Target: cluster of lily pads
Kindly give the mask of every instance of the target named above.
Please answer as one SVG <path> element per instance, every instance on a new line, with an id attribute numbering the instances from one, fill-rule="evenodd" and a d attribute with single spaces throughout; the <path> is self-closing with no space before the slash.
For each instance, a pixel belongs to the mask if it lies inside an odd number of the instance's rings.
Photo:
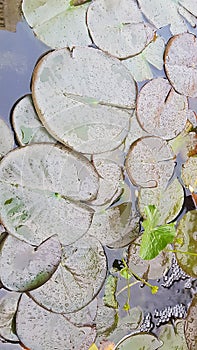
<path id="1" fill-rule="evenodd" d="M 148 279 L 157 279 L 170 266 L 172 253 L 166 251 L 150 261 L 143 261 L 139 255 L 140 228 L 139 217 L 146 218 L 145 208 L 150 204 L 156 206 L 160 214 L 160 226 L 176 220 L 184 205 L 186 187 L 193 194 L 197 193 L 196 115 L 189 107 L 189 98 L 197 98 L 197 43 L 195 35 L 187 32 L 188 23 L 196 25 L 197 5 L 189 1 L 155 0 L 109 0 L 77 1 L 23 0 L 22 9 L 26 20 L 38 38 L 54 50 L 48 52 L 38 61 L 33 72 L 31 85 L 32 93 L 21 98 L 14 106 L 12 112 L 12 124 L 18 145 L 13 151 L 14 139 L 8 127 L 0 120 L 1 138 L 0 147 L 0 218 L 2 226 L 0 261 L 0 279 L 3 287 L 9 290 L 1 302 L 0 337 L 12 342 L 20 342 L 31 350 L 58 349 L 95 350 L 97 344 L 102 350 L 102 341 L 108 339 L 114 343 L 113 348 L 124 350 L 143 346 L 147 349 L 168 349 L 179 341 L 183 349 L 195 350 L 195 315 L 197 304 L 196 297 L 190 307 L 186 322 L 178 320 L 175 325 L 179 330 L 169 341 L 170 325 L 164 326 L 160 329 L 159 340 L 153 335 L 140 332 L 122 338 L 122 330 L 129 332 L 139 327 L 143 315 L 140 309 L 130 311 L 139 315 L 132 319 L 118 320 L 117 315 L 118 304 L 113 308 L 106 307 L 97 296 L 106 281 L 108 265 L 104 247 L 116 249 L 130 245 L 128 266 L 142 277 L 148 269 Z M 177 260 L 183 270 L 193 278 L 197 277 L 196 251 L 197 243 L 196 229 L 197 213 L 194 209 L 184 215 L 178 225 L 175 247 Z M 166 45 L 164 39 L 157 34 L 157 29 L 169 24 L 173 36 Z M 179 179 L 174 172 L 178 154 L 184 160 Z M 166 75 L 155 78 L 155 73 L 163 69 L 164 64 Z M 148 80 L 138 93 L 136 82 Z M 131 195 L 130 186 L 135 187 L 135 197 Z"/>

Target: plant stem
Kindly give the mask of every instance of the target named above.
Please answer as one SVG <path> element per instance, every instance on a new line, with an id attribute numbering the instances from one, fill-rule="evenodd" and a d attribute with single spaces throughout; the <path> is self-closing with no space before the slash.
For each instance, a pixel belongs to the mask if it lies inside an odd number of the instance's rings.
<path id="1" fill-rule="evenodd" d="M 176 250 L 166 250 L 167 252 L 180 253 L 188 255 L 197 256 L 197 253 L 187 252 L 189 251 L 184 252 L 186 251 Z"/>
<path id="2" fill-rule="evenodd" d="M 120 294 L 128 288 L 129 288 L 135 285 L 136 284 L 137 284 L 141 281 L 136 281 L 134 282 L 129 284 L 124 287 L 118 292 L 117 292 L 116 296 L 120 295 Z"/>

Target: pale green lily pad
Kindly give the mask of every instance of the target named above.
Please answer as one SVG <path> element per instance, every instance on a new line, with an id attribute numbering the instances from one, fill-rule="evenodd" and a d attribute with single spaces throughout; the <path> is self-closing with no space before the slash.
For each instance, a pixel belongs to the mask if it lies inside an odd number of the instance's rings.
<path id="1" fill-rule="evenodd" d="M 180 221 L 177 228 L 177 234 L 176 238 L 181 240 L 182 241 L 181 245 L 180 243 L 175 243 L 175 250 L 181 251 L 176 253 L 176 257 L 179 264 L 182 269 L 189 275 L 196 278 L 197 276 L 197 257 L 196 255 L 184 254 L 180 252 L 182 251 L 185 252 L 189 252 L 192 254 L 196 254 L 197 252 L 197 211 L 193 210 L 186 213 Z"/>
<path id="2" fill-rule="evenodd" d="M 197 97 L 197 43 L 196 36 L 190 33 L 183 33 L 175 36 L 170 39 L 166 47 L 165 55 L 164 56 L 165 68 L 167 76 L 172 85 L 177 92 L 186 96 L 193 97 Z"/>
<path id="3" fill-rule="evenodd" d="M 125 164 L 127 173 L 131 182 L 135 185 L 143 187 L 149 187 L 166 186 L 173 173 L 174 169 L 174 165 L 173 156 L 171 149 L 163 139 L 156 137 L 143 137 L 132 144 L 127 154 Z"/>
<path id="4" fill-rule="evenodd" d="M 9 235 L 4 242 L 3 246 L 0 253 L 0 278 L 3 285 L 10 290 L 15 291 L 21 291 L 21 292 L 33 289 L 38 287 L 45 283 L 50 278 L 57 268 L 61 259 L 61 246 L 56 236 L 50 238 L 44 242 L 36 249 L 28 244 L 16 238 Z"/>
<path id="5" fill-rule="evenodd" d="M 92 343 L 93 343 L 96 336 L 96 332 L 95 328 L 89 327 L 76 327 L 62 316 L 48 311 L 38 305 L 30 298 L 27 295 L 23 294 L 21 300 L 20 300 L 16 318 L 16 329 L 18 337 L 25 346 L 30 349 L 43 350 L 60 349 L 87 350 Z"/>
<path id="6" fill-rule="evenodd" d="M 4 121 L 5 120 L 0 119 L 0 159 L 4 156 L 10 151 L 13 149 L 14 145 L 14 139 L 13 135 L 11 131 L 7 125 Z"/>
<path id="7" fill-rule="evenodd" d="M 36 143 L 45 142 L 56 143 L 57 141 L 47 132 L 45 128 L 41 123 L 34 108 L 31 95 L 27 95 L 19 100 L 12 111 L 12 123 L 15 133 L 19 145 L 24 146 L 31 143 Z"/>
<path id="8" fill-rule="evenodd" d="M 56 139 L 80 152 L 94 154 L 108 151 L 117 148 L 123 141 L 128 133 L 131 110 L 135 105 L 136 93 L 136 87 L 133 79 L 129 71 L 124 67 L 120 61 L 94 48 L 88 48 L 76 47 L 71 52 L 67 49 L 57 50 L 49 53 L 42 58 L 38 63 L 34 71 L 32 85 L 33 95 L 33 99 L 38 115 L 47 129 Z M 106 72 L 103 76 L 103 70 Z"/>
<path id="9" fill-rule="evenodd" d="M 159 212 L 160 216 L 159 225 L 163 225 L 172 221 L 177 217 L 181 210 L 183 206 L 184 200 L 184 191 L 182 186 L 176 178 L 175 180 L 170 183 L 167 188 L 155 187 L 157 188 L 141 188 L 139 192 L 139 197 L 138 201 L 139 205 L 139 209 L 142 216 L 145 217 L 145 213 L 144 208 L 149 205 L 155 205 Z"/>
<path id="10" fill-rule="evenodd" d="M 183 163 L 182 169 L 181 176 L 184 183 L 186 187 L 193 188 L 191 189 L 195 192 L 197 192 L 197 156 L 192 156 L 194 157 L 190 157 L 184 165 Z"/>
<path id="11" fill-rule="evenodd" d="M 118 58 L 124 58 L 135 55 L 142 51 L 152 38 L 154 33 L 149 24 L 144 22 L 142 14 L 137 4 L 134 0 L 108 0 L 107 2 L 104 0 L 95 0 L 89 6 L 87 14 L 87 24 L 94 43 L 102 50 Z"/>
<path id="12" fill-rule="evenodd" d="M 194 298 L 189 308 L 187 316 L 185 323 L 185 336 L 188 347 L 189 350 L 196 350 L 197 338 L 197 331 L 196 333 L 197 325 L 197 316 L 196 318 L 197 312 L 197 296 L 194 296 Z"/>
<path id="13" fill-rule="evenodd" d="M 13 331 L 13 318 L 16 312 L 19 299 L 21 294 L 16 292 L 6 292 L 6 294 L 1 298 L 0 303 L 0 336 L 7 340 L 8 341 L 14 342 L 18 342 L 19 341 L 17 336 Z"/>
<path id="14" fill-rule="evenodd" d="M 154 135 L 166 139 L 170 139 L 176 137 L 184 128 L 187 120 L 188 106 L 187 98 L 175 92 L 175 91 L 167 80 L 163 78 L 158 78 L 152 80 L 144 85 L 141 90 L 138 96 L 137 105 L 137 117 L 140 124 L 144 130 L 151 134 L 154 132 Z"/>
<path id="15" fill-rule="evenodd" d="M 139 255 L 140 246 L 141 238 L 137 238 L 134 242 L 133 241 L 129 248 L 129 267 L 132 271 L 136 272 L 139 276 L 145 279 L 154 279 L 161 278 L 165 271 L 169 269 L 171 265 L 172 253 L 162 251 L 158 256 L 151 260 L 143 260 Z"/>
<path id="16" fill-rule="evenodd" d="M 115 309 L 118 309 L 118 303 L 115 296 L 117 287 L 118 277 L 114 276 L 113 277 L 110 273 L 105 282 L 105 288 L 104 292 L 103 301 L 105 306 L 111 307 Z"/>
<path id="17" fill-rule="evenodd" d="M 189 17 L 190 11 L 195 17 L 196 13 L 196 4 L 192 5 L 189 0 L 180 0 L 182 1 L 174 0 L 165 0 L 167 1 L 160 0 L 138 0 L 139 5 L 142 11 L 151 23 L 158 29 L 162 27 L 166 26 L 170 24 L 170 29 L 172 34 L 176 34 L 188 31 L 188 28 L 186 22 L 182 16 L 183 15 L 187 20 L 191 18 L 191 16 Z"/>
<path id="18" fill-rule="evenodd" d="M 184 325 L 185 321 L 183 320 L 179 320 L 175 321 L 174 325 L 170 324 L 167 324 L 160 327 L 158 336 L 159 338 L 163 343 L 163 344 L 160 349 L 163 350 L 170 350 L 168 349 L 175 350 L 188 350 L 184 334 Z"/>
<path id="19" fill-rule="evenodd" d="M 30 294 L 40 305 L 49 310 L 59 313 L 69 313 L 77 311 L 81 309 L 89 303 L 90 303 L 100 290 L 104 282 L 106 275 L 106 259 L 104 251 L 98 240 L 92 237 L 86 237 L 88 238 L 83 238 L 77 242 L 62 249 L 62 260 L 60 265 L 49 281 L 47 282 L 39 288 L 30 292 Z"/>
<path id="20" fill-rule="evenodd" d="M 93 159 L 93 163 L 97 172 L 98 172 L 99 178 L 99 188 L 96 199 L 90 202 L 91 206 L 95 209 L 95 206 L 99 206 L 109 204 L 120 196 L 122 192 L 121 184 L 123 179 L 123 176 L 121 167 L 116 163 L 115 162 L 104 159 L 102 159 L 102 155 L 101 154 L 99 159 L 99 157 Z"/>
<path id="21" fill-rule="evenodd" d="M 139 216 L 133 213 L 132 208 L 132 202 L 124 203 L 110 208 L 95 212 L 90 228 L 87 235 L 96 237 L 102 244 L 115 249 L 126 246 L 132 241 L 139 235 Z"/>
<path id="22" fill-rule="evenodd" d="M 78 311 L 67 314 L 64 315 L 64 316 L 68 321 L 77 326 L 87 326 L 87 325 L 91 326 L 95 325 L 95 320 L 97 312 L 98 307 L 98 303 L 97 298 L 94 298 L 92 302 L 91 302 L 87 305 Z"/>
<path id="23" fill-rule="evenodd" d="M 124 338 L 119 342 L 116 345 L 113 350 L 129 350 L 133 349 L 144 350 L 156 350 L 160 348 L 162 344 L 162 342 L 157 339 L 157 337 L 151 334 L 143 333 L 139 333 L 137 334 L 132 334 Z"/>
<path id="24" fill-rule="evenodd" d="M 135 80 L 139 82 L 145 80 L 152 79 L 153 77 L 153 72 L 151 68 L 151 65 L 159 70 L 162 70 L 164 62 L 163 61 L 163 57 L 165 48 L 165 44 L 164 39 L 158 36 L 152 41 L 151 41 L 149 45 L 139 54 L 133 57 L 127 59 L 123 61 L 123 64 L 128 68 Z"/>
<path id="25" fill-rule="evenodd" d="M 112 308 L 110 308 L 104 305 L 100 299 L 100 301 L 98 305 L 97 315 L 95 321 L 97 333 L 96 342 L 96 344 L 101 345 L 99 344 L 103 342 L 102 341 L 107 339 L 112 332 L 116 329 L 118 322 L 118 314 L 116 310 Z"/>
<path id="26" fill-rule="evenodd" d="M 33 30 L 37 37 L 47 45 L 53 48 L 72 47 L 76 45 L 87 45 L 91 44 L 91 40 L 89 36 L 87 27 L 86 26 L 86 12 L 89 4 L 83 4 L 80 6 L 70 6 L 71 0 L 59 0 L 55 2 L 50 0 L 23 0 L 22 5 L 22 10 L 25 18 L 28 23 Z"/>
<path id="27" fill-rule="evenodd" d="M 124 152 L 127 153 L 128 153 L 129 150 L 131 145 L 137 140 L 145 136 L 149 136 L 151 135 L 144 130 L 143 130 L 138 121 L 136 115 L 136 110 L 132 117 L 130 121 L 130 127 L 129 132 L 126 138 L 125 143 Z"/>
<path id="28" fill-rule="evenodd" d="M 8 232 L 32 245 L 38 245 L 51 236 L 57 233 L 61 243 L 65 244 L 69 244 L 80 238 L 88 229 L 90 225 L 93 213 L 91 209 L 85 205 L 79 203 L 79 200 L 90 200 L 94 198 L 98 190 L 98 176 L 89 161 L 84 157 L 66 148 L 50 144 L 34 144 L 12 151 L 2 160 L 0 168 L 0 187 L 1 195 L 0 199 L 1 207 L 0 212 L 1 220 Z"/>

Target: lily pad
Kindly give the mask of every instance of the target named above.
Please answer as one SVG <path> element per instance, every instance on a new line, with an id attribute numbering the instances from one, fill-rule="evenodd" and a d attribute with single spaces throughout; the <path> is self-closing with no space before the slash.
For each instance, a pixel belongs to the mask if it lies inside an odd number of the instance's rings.
<path id="1" fill-rule="evenodd" d="M 176 255 L 177 260 L 179 264 L 183 271 L 187 273 L 189 275 L 196 278 L 197 276 L 197 258 L 196 254 L 197 250 L 197 211 L 193 210 L 186 213 L 180 221 L 177 228 L 177 239 L 182 241 L 181 245 L 180 243 L 175 243 L 175 250 L 177 250 Z M 195 255 L 187 254 L 187 252 L 188 252 Z M 186 254 L 180 252 L 182 251 L 186 253 Z"/>
<path id="2" fill-rule="evenodd" d="M 59 0 L 58 2 L 54 2 L 50 0 L 23 0 L 22 5 L 22 10 L 25 18 L 28 23 L 33 30 L 37 37 L 47 45 L 53 48 L 72 47 L 76 45 L 87 45 L 91 44 L 91 42 L 86 25 L 86 12 L 89 4 L 83 4 L 80 6 L 72 6 L 70 0 Z"/>
<path id="3" fill-rule="evenodd" d="M 130 127 L 129 132 L 125 140 L 125 144 L 124 151 L 126 153 L 128 153 L 129 150 L 131 145 L 137 140 L 145 136 L 150 136 L 150 134 L 145 131 L 140 125 L 136 115 L 136 110 L 132 117 L 130 123 Z"/>
<path id="4" fill-rule="evenodd" d="M 95 318 L 97 332 L 96 343 L 100 345 L 104 339 L 105 341 L 117 326 L 118 322 L 118 316 L 117 311 L 102 304 L 101 300 L 98 305 L 98 309 L 96 319 Z"/>
<path id="5" fill-rule="evenodd" d="M 149 187 L 166 186 L 173 173 L 174 169 L 174 164 L 172 151 L 165 141 L 160 138 L 156 137 L 143 137 L 132 144 L 130 148 L 126 157 L 126 162 L 125 164 L 127 173 L 131 182 L 135 185 L 143 187 Z"/>
<path id="6" fill-rule="evenodd" d="M 119 58 L 124 58 L 135 55 L 143 50 L 144 48 L 151 40 L 150 33 L 153 35 L 153 31 L 149 24 L 145 23 L 141 12 L 137 4 L 134 0 L 108 0 L 107 2 L 104 0 L 95 0 L 89 6 L 87 14 L 87 22 L 91 37 L 92 37 L 93 41 L 99 48 L 108 53 Z"/>
<path id="7" fill-rule="evenodd" d="M 104 159 L 102 159 L 102 155 L 101 154 L 99 159 L 99 157 L 93 159 L 93 163 L 97 172 L 98 172 L 99 178 L 99 188 L 96 199 L 90 202 L 94 209 L 94 207 L 108 204 L 109 205 L 111 201 L 113 201 L 121 195 L 122 190 L 121 185 L 121 181 L 123 180 L 123 176 L 121 167 L 116 163 L 115 162 Z"/>
<path id="8" fill-rule="evenodd" d="M 87 305 L 78 311 L 67 314 L 64 315 L 65 318 L 70 322 L 77 326 L 87 326 L 87 325 L 91 326 L 95 325 L 95 320 L 97 312 L 98 304 L 97 298 L 94 298 L 92 302 L 91 302 Z"/>
<path id="9" fill-rule="evenodd" d="M 151 79 L 154 77 L 153 72 L 151 68 L 151 65 L 157 69 L 162 71 L 164 62 L 163 61 L 163 57 L 165 48 L 165 44 L 164 39 L 158 36 L 152 41 L 151 41 L 149 45 L 139 54 L 133 57 L 127 59 L 123 61 L 123 63 L 129 70 L 136 81 L 139 82 L 144 80 Z"/>
<path id="10" fill-rule="evenodd" d="M 104 251 L 98 240 L 94 238 L 87 237 L 82 239 L 75 243 L 66 247 L 62 248 L 62 260 L 60 265 L 49 281 L 35 290 L 30 292 L 30 294 L 36 302 L 48 310 L 59 313 L 69 313 L 77 311 L 81 309 L 93 300 L 100 290 L 104 282 L 106 275 L 106 259 Z"/>
<path id="11" fill-rule="evenodd" d="M 59 349 L 87 350 L 94 341 L 96 334 L 95 328 L 89 327 L 76 327 L 68 321 L 62 316 L 48 311 L 38 305 L 30 298 L 27 295 L 23 294 L 21 300 L 20 300 L 16 318 L 16 328 L 18 336 L 21 341 L 28 349 L 44 350 Z"/>
<path id="12" fill-rule="evenodd" d="M 132 241 L 139 235 L 139 217 L 137 214 L 133 214 L 132 209 L 132 202 L 124 203 L 117 206 L 96 212 L 93 217 L 92 223 L 89 230 L 87 235 L 96 237 L 102 244 L 114 249 L 126 246 Z"/>
<path id="13" fill-rule="evenodd" d="M 56 143 L 57 141 L 47 132 L 45 128 L 41 123 L 34 108 L 31 95 L 27 95 L 19 100 L 12 111 L 12 123 L 15 133 L 19 145 L 24 146 L 31 143 L 36 143 L 45 142 Z"/>
<path id="14" fill-rule="evenodd" d="M 193 97 L 197 97 L 197 72 L 196 68 L 197 64 L 197 43 L 196 36 L 190 33 L 185 33 L 174 36 L 170 39 L 167 45 L 164 58 L 166 74 L 172 85 L 177 92 L 186 96 Z"/>
<path id="15" fill-rule="evenodd" d="M 90 225 L 92 216 L 92 210 L 84 204 L 80 204 L 78 200 L 90 200 L 95 197 L 98 189 L 98 176 L 93 167 L 87 159 L 66 148 L 50 144 L 33 144 L 11 152 L 2 160 L 0 168 L 0 187 L 1 195 L 0 200 L 1 206 L 0 213 L 2 222 L 8 231 L 18 238 L 23 240 L 33 245 L 38 245 L 56 233 L 63 244 L 69 244 L 75 241 L 83 235 L 88 229 Z"/>
<path id="16" fill-rule="evenodd" d="M 187 20 L 193 18 L 190 14 L 196 15 L 196 3 L 193 7 L 189 0 L 180 0 L 182 1 L 174 0 L 166 0 L 165 2 L 162 0 L 138 0 L 140 7 L 142 11 L 151 23 L 158 29 L 162 27 L 166 26 L 170 24 L 170 30 L 172 34 L 176 34 L 186 32 L 188 28 L 187 27 L 186 22 L 182 16 L 183 15 Z M 188 5 L 189 2 L 189 7 Z"/>
<path id="17" fill-rule="evenodd" d="M 39 287 L 49 279 L 58 267 L 61 259 L 61 246 L 56 236 L 50 238 L 37 248 L 36 249 L 28 244 L 16 238 L 9 235 L 4 242 L 3 246 L 0 253 L 0 275 L 1 281 L 6 288 L 13 291 L 27 291 Z"/>
<path id="18" fill-rule="evenodd" d="M 154 135 L 161 137 L 165 139 L 170 139 L 175 137 L 184 129 L 187 119 L 188 105 L 187 98 L 175 92 L 175 91 L 166 79 L 162 78 L 158 78 L 152 80 L 144 85 L 140 92 L 138 96 L 137 107 L 137 116 L 138 120 L 144 130 L 151 134 L 154 129 Z"/>
<path id="19" fill-rule="evenodd" d="M 42 58 L 38 63 L 34 71 L 32 85 L 34 103 L 39 117 L 49 132 L 59 141 L 82 153 L 100 153 L 115 149 L 122 143 L 128 132 L 129 126 L 130 110 L 135 106 L 136 92 L 136 87 L 133 79 L 129 71 L 123 65 L 120 61 L 94 48 L 88 48 L 76 47 L 71 52 L 67 49 L 57 50 L 49 53 Z M 102 74 L 104 69 L 105 75 Z"/>
<path id="20" fill-rule="evenodd" d="M 0 141 L 0 159 L 10 151 L 13 149 L 14 145 L 14 139 L 13 135 L 11 131 L 5 122 L 1 119 L 0 120 L 0 136 L 1 134 Z"/>
<path id="21" fill-rule="evenodd" d="M 192 188 L 194 192 L 197 192 L 197 156 L 192 156 L 194 157 L 190 157 L 185 164 L 183 164 L 181 175 L 181 176 L 186 187 L 188 187 Z"/>
<path id="22" fill-rule="evenodd" d="M 8 341 L 13 342 L 17 342 L 19 341 L 17 336 L 13 330 L 13 318 L 16 312 L 19 299 L 21 294 L 20 293 L 12 292 L 5 292 L 6 294 L 1 298 L 0 303 L 0 336 L 7 340 Z"/>
<path id="23" fill-rule="evenodd" d="M 164 225 L 162 224 L 168 223 L 172 221 L 177 217 L 181 210 L 183 206 L 184 200 L 184 192 L 183 188 L 176 178 L 173 182 L 171 182 L 167 188 L 155 187 L 157 188 L 141 188 L 139 192 L 139 209 L 142 216 L 145 217 L 145 213 L 144 210 L 145 206 L 151 205 L 155 205 L 159 212 L 160 216 L 159 225 Z"/>
<path id="24" fill-rule="evenodd" d="M 159 348 L 162 350 L 170 350 L 168 349 L 175 350 L 188 350 L 184 334 L 184 325 L 185 321 L 183 320 L 178 320 L 172 325 L 173 324 L 168 324 L 164 325 L 159 328 L 159 336 L 158 334 L 159 340 L 163 341 L 163 345 Z"/>
<path id="25" fill-rule="evenodd" d="M 197 339 L 197 335 L 196 331 L 197 327 L 197 316 L 196 318 L 197 312 L 197 296 L 194 296 L 194 298 L 189 308 L 187 316 L 185 323 L 185 336 L 188 347 L 189 350 L 196 350 Z"/>
<path id="26" fill-rule="evenodd" d="M 136 272 L 139 276 L 145 279 L 154 279 L 161 278 L 161 277 L 164 273 L 164 272 L 170 268 L 171 264 L 172 253 L 162 251 L 158 256 L 151 260 L 147 260 L 141 259 L 139 254 L 141 238 L 138 238 L 130 245 L 129 250 L 129 267 L 132 271 Z"/>
<path id="27" fill-rule="evenodd" d="M 162 343 L 162 342 L 157 339 L 157 337 L 151 334 L 143 333 L 139 333 L 135 334 L 132 334 L 123 338 L 114 348 L 114 350 L 129 350 L 133 349 L 144 350 L 156 350 L 161 347 Z"/>

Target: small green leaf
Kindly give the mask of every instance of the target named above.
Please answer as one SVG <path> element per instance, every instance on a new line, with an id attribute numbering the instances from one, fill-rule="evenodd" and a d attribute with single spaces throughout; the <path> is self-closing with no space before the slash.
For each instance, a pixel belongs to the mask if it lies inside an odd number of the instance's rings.
<path id="1" fill-rule="evenodd" d="M 129 280 L 131 277 L 131 275 L 128 270 L 128 267 L 125 267 L 120 270 L 120 275 L 127 280 Z"/>
<path id="2" fill-rule="evenodd" d="M 109 275 L 106 281 L 105 286 L 105 291 L 103 299 L 105 305 L 109 307 L 111 307 L 115 309 L 118 308 L 118 303 L 115 297 L 115 296 L 117 285 L 118 278 L 112 275 Z"/>
<path id="3" fill-rule="evenodd" d="M 160 226 L 157 226 L 159 219 L 159 215 L 158 211 L 154 205 L 149 206 L 145 207 L 145 210 L 147 218 L 143 223 L 144 231 L 141 242 L 140 251 L 140 257 L 145 260 L 150 260 L 156 257 L 169 243 L 173 243 L 174 238 L 176 233 L 174 224 L 173 223 Z"/>

